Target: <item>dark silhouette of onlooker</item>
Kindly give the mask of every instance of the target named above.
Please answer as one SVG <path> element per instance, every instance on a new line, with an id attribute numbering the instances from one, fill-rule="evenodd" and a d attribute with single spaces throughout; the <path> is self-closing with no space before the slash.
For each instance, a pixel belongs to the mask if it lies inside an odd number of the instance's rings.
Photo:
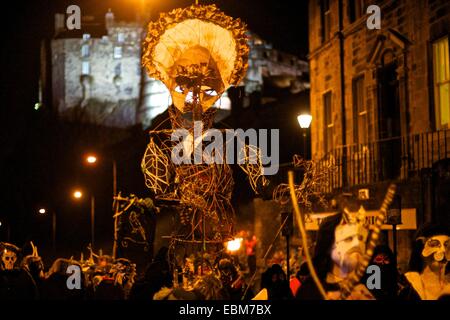
<path id="1" fill-rule="evenodd" d="M 267 289 L 268 293 L 268 300 L 283 300 L 292 299 L 293 297 L 292 293 L 289 286 L 289 282 L 285 274 L 280 265 L 274 264 L 263 273 L 261 279 L 261 289 Z"/>
<path id="2" fill-rule="evenodd" d="M 29 273 L 33 280 L 36 286 L 37 291 L 40 297 L 42 291 L 43 283 L 45 278 L 44 271 L 44 265 L 42 260 L 41 257 L 32 255 L 28 255 L 23 259 L 21 264 L 21 268 L 25 270 Z"/>
<path id="3" fill-rule="evenodd" d="M 223 258 L 218 262 L 218 267 L 220 274 L 220 278 L 222 285 L 224 293 L 226 299 L 233 300 L 250 300 L 253 295 L 253 291 L 249 288 L 244 279 L 237 270 L 235 266 L 230 258 Z"/>
<path id="4" fill-rule="evenodd" d="M 336 291 L 340 289 L 338 285 L 326 282 L 327 273 L 332 269 L 333 265 L 331 254 L 332 247 L 335 241 L 335 229 L 340 222 L 342 216 L 339 214 L 325 219 L 320 226 L 314 252 L 313 264 L 315 268 L 318 277 L 324 287 L 325 291 Z M 308 276 L 303 282 L 300 288 L 297 290 L 296 299 L 305 300 L 322 300 L 323 298 L 318 289 L 311 276 Z"/>
<path id="5" fill-rule="evenodd" d="M 296 273 L 295 277 L 291 278 L 289 284 L 290 284 L 290 288 L 293 295 L 295 297 L 298 290 L 302 285 L 304 281 L 308 278 L 309 274 L 309 270 L 306 262 L 303 262 L 300 267 L 299 271 Z"/>
<path id="6" fill-rule="evenodd" d="M 68 259 L 58 258 L 53 264 L 48 272 L 42 288 L 42 295 L 43 299 L 54 300 L 83 300 L 86 298 L 87 290 L 85 286 L 84 276 L 81 270 L 81 266 L 76 262 Z M 72 265 L 80 266 L 80 289 L 74 288 L 70 289 L 68 285 L 68 280 L 71 275 L 67 273 L 68 267 Z"/>
<path id="7" fill-rule="evenodd" d="M 380 284 L 380 288 L 368 289 L 377 300 L 393 300 L 397 298 L 399 274 L 396 267 L 395 262 L 395 257 L 391 249 L 386 245 L 380 245 L 375 248 L 369 265 L 375 265 L 379 267 L 381 275 Z M 371 274 L 365 274 L 361 280 L 362 283 L 366 283 Z"/>
<path id="8" fill-rule="evenodd" d="M 26 270 L 19 268 L 15 268 L 11 270 L 0 270 L 0 301 L 11 300 L 33 300 L 38 298 L 38 291 L 36 285 L 33 280 L 30 274 Z"/>
<path id="9" fill-rule="evenodd" d="M 153 261 L 147 268 L 142 278 L 137 280 L 134 284 L 131 290 L 130 295 L 130 300 L 152 300 L 155 293 L 159 291 L 163 287 L 167 287 L 169 288 L 173 286 L 173 278 L 168 261 L 168 247 L 162 247 L 158 252 L 155 257 Z"/>

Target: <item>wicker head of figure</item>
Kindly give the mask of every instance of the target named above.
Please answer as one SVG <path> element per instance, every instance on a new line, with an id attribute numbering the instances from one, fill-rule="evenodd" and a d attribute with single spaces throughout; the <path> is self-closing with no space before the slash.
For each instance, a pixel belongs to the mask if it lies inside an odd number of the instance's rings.
<path id="1" fill-rule="evenodd" d="M 214 5 L 203 6 L 199 5 L 193 5 L 189 7 L 176 9 L 168 13 L 161 14 L 159 20 L 148 25 L 148 33 L 144 43 L 143 65 L 145 66 L 150 77 L 155 78 L 163 82 L 170 92 L 173 104 L 176 107 L 172 111 L 192 125 L 192 121 L 203 121 L 212 111 L 210 109 L 228 87 L 238 85 L 246 74 L 249 48 L 247 42 L 245 25 L 238 19 L 234 19 L 224 14 Z"/>

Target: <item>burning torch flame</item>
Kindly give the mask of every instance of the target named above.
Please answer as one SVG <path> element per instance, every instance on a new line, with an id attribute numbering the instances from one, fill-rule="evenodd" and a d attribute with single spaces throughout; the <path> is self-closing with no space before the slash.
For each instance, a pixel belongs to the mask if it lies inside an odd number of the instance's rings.
<path id="1" fill-rule="evenodd" d="M 228 251 L 231 252 L 238 251 L 240 248 L 242 244 L 243 238 L 234 238 L 236 239 L 227 242 L 226 245 Z"/>

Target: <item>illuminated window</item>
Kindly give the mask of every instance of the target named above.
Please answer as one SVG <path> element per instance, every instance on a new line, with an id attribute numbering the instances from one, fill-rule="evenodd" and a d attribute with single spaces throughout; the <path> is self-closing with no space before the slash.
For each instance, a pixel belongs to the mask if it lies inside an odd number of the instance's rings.
<path id="1" fill-rule="evenodd" d="M 82 64 L 82 75 L 89 75 L 90 73 L 90 65 L 89 61 L 83 61 Z"/>
<path id="2" fill-rule="evenodd" d="M 121 46 L 117 46 L 115 47 L 114 48 L 114 58 L 117 59 L 122 58 L 122 48 Z"/>
<path id="3" fill-rule="evenodd" d="M 125 37 L 124 34 L 125 33 L 119 32 L 117 35 L 117 41 L 120 43 L 124 42 Z"/>
<path id="4" fill-rule="evenodd" d="M 331 151 L 332 147 L 333 139 L 333 132 L 332 109 L 332 101 L 331 90 L 323 95 L 323 99 L 324 121 L 324 130 L 323 134 L 324 138 L 324 151 L 327 152 Z"/>
<path id="5" fill-rule="evenodd" d="M 366 10 L 365 4 L 365 0 L 349 0 L 349 18 L 350 22 L 354 22 L 355 21 L 364 15 L 365 15 L 365 8 Z"/>
<path id="6" fill-rule="evenodd" d="M 449 46 L 449 38 L 446 37 L 433 43 L 433 54 L 434 76 L 433 82 L 434 86 L 434 97 L 435 105 L 436 127 L 438 129 L 443 129 L 450 128 L 450 79 Z"/>
<path id="7" fill-rule="evenodd" d="M 331 29 L 331 15 L 330 4 L 330 0 L 321 0 L 320 6 L 321 12 L 321 25 L 322 23 L 321 30 L 322 42 L 328 41 L 330 39 Z"/>
<path id="8" fill-rule="evenodd" d="M 354 143 L 368 143 L 368 132 L 367 115 L 367 111 L 364 99 L 364 76 L 359 76 L 353 80 L 352 86 L 353 112 L 353 135 Z"/>
<path id="9" fill-rule="evenodd" d="M 89 55 L 89 45 L 87 44 L 83 44 L 81 48 L 81 56 L 84 57 L 88 57 Z"/>

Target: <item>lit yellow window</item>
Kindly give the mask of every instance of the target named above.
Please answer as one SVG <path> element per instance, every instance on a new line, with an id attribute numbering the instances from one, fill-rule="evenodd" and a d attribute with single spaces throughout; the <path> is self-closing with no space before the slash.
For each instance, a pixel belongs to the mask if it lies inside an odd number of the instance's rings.
<path id="1" fill-rule="evenodd" d="M 445 37 L 433 43 L 433 53 L 434 75 L 434 88 L 436 123 L 437 129 L 443 129 L 450 128 L 450 74 L 449 51 L 449 38 Z"/>

